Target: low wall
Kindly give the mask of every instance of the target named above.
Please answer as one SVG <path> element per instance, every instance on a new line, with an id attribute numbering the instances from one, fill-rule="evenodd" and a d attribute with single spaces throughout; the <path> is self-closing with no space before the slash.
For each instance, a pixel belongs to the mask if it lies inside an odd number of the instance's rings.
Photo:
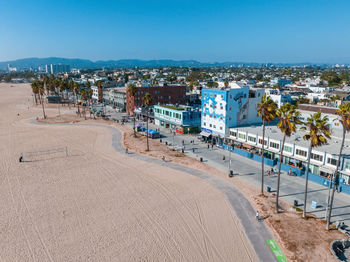
<path id="1" fill-rule="evenodd" d="M 274 160 L 270 159 L 269 159 L 265 157 L 264 160 L 264 164 L 271 166 L 273 166 L 277 164 L 277 159 Z M 258 162 L 261 162 L 261 156 L 256 154 L 253 154 L 253 155 L 252 159 Z"/>
<path id="2" fill-rule="evenodd" d="M 282 163 L 281 164 L 281 170 L 287 172 L 289 172 L 290 168 L 291 170 L 294 174 L 298 176 L 302 176 L 304 173 L 304 171 L 303 170 L 289 165 Z"/>

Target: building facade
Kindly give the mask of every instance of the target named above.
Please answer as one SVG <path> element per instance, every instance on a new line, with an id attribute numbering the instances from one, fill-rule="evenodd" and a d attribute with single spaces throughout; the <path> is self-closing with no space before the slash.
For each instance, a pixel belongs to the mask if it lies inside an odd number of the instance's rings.
<path id="1" fill-rule="evenodd" d="M 103 102 L 111 105 L 115 106 L 118 111 L 121 112 L 125 112 L 126 110 L 126 88 L 124 87 L 120 87 L 116 88 L 105 88 L 103 91 Z"/>
<path id="2" fill-rule="evenodd" d="M 53 74 L 64 73 L 69 73 L 70 71 L 70 65 L 54 64 L 49 64 L 51 65 L 47 65 L 45 66 L 46 72 L 47 73 Z"/>
<path id="3" fill-rule="evenodd" d="M 144 97 L 148 91 L 151 96 L 153 105 L 158 103 L 163 104 L 185 104 L 186 100 L 186 86 L 170 85 L 165 85 L 163 86 L 152 86 L 136 87 L 136 93 L 134 97 L 130 95 L 129 89 L 126 87 L 127 112 L 129 115 L 133 115 L 135 109 L 144 106 Z"/>
<path id="4" fill-rule="evenodd" d="M 202 114 L 201 128 L 205 136 L 217 137 L 221 143 L 228 133 L 230 127 L 234 127 L 261 123 L 261 120 L 257 113 L 257 106 L 264 93 L 264 89 L 251 89 L 247 86 L 240 86 L 236 84 L 236 85 L 226 89 L 203 89 L 201 98 L 202 102 L 201 104 Z"/>
<path id="5" fill-rule="evenodd" d="M 192 108 L 194 107 L 179 105 L 181 106 L 165 105 L 154 105 L 153 108 L 155 124 L 164 127 L 176 130 L 177 133 L 185 134 L 190 133 L 197 133 L 200 131 L 201 119 L 201 113 L 199 108 Z"/>

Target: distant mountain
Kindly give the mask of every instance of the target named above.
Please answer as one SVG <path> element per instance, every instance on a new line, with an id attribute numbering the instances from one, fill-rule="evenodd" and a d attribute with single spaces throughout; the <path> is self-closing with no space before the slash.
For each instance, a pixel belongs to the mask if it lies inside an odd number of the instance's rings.
<path id="1" fill-rule="evenodd" d="M 47 64 L 67 64 L 71 66 L 71 68 L 86 69 L 95 69 L 104 67 L 107 68 L 120 68 L 143 67 L 217 67 L 240 66 L 246 67 L 247 66 L 258 66 L 265 65 L 265 63 L 228 62 L 205 63 L 194 60 L 146 60 L 130 59 L 116 60 L 98 61 L 94 62 L 90 60 L 82 59 L 61 58 L 55 57 L 51 57 L 47 58 L 28 58 L 10 61 L 0 62 L 0 70 L 6 70 L 9 63 L 12 67 L 16 67 L 20 69 L 31 68 L 37 68 L 40 66 L 44 66 Z M 291 64 L 273 63 L 269 63 L 269 65 L 282 66 L 305 65 L 312 65 L 309 63 Z"/>

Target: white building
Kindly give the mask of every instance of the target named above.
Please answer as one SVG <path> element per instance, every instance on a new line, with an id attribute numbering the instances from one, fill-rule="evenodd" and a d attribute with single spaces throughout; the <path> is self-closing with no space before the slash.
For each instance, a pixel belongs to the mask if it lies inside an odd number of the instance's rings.
<path id="1" fill-rule="evenodd" d="M 281 91 L 277 89 L 266 89 L 265 94 L 270 97 L 278 106 L 280 108 L 283 104 L 287 103 L 291 103 L 292 101 L 291 95 L 289 94 L 285 94 L 281 93 Z"/>

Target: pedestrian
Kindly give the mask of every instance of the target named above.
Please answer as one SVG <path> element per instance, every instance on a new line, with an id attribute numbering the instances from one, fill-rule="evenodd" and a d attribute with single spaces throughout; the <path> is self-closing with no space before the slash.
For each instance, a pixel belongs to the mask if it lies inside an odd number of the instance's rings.
<path id="1" fill-rule="evenodd" d="M 194 153 L 195 149 L 196 148 L 192 148 L 192 152 Z"/>
<path id="2" fill-rule="evenodd" d="M 210 146 L 209 147 L 209 143 L 207 146 L 208 150 Z"/>
<path id="3" fill-rule="evenodd" d="M 256 213 L 256 220 L 259 221 L 260 221 L 260 215 L 258 211 Z"/>
<path id="4" fill-rule="evenodd" d="M 225 159 L 225 155 L 224 154 L 222 158 L 224 162 Z"/>
<path id="5" fill-rule="evenodd" d="M 274 175 L 274 170 L 272 166 L 271 169 L 271 175 Z"/>
<path id="6" fill-rule="evenodd" d="M 213 143 L 211 146 L 211 149 L 213 149 Z"/>
<path id="7" fill-rule="evenodd" d="M 165 156 L 163 154 L 162 159 L 165 163 Z"/>
<path id="8" fill-rule="evenodd" d="M 128 148 L 126 148 L 125 151 L 126 154 L 128 154 Z"/>
<path id="9" fill-rule="evenodd" d="M 291 170 L 291 169 L 289 169 L 288 174 L 290 177 L 292 173 Z"/>

